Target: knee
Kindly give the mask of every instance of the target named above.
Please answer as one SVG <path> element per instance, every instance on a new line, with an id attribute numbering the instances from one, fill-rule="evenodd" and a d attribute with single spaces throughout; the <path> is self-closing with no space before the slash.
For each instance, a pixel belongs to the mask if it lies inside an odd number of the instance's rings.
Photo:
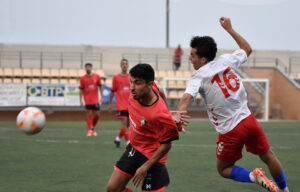
<path id="1" fill-rule="evenodd" d="M 116 187 L 114 186 L 109 183 L 108 185 L 107 183 L 106 190 L 108 192 L 118 192 Z"/>
<path id="2" fill-rule="evenodd" d="M 228 178 L 228 175 L 227 177 L 226 172 L 224 168 L 218 167 L 217 166 L 217 170 L 220 176 L 224 178 Z"/>

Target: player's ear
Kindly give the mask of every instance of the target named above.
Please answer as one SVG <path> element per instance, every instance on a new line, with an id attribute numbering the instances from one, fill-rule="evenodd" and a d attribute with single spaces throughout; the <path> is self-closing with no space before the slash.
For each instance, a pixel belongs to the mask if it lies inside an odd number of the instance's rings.
<path id="1" fill-rule="evenodd" d="M 201 64 L 206 64 L 208 61 L 209 60 L 205 57 L 202 57 L 200 58 Z"/>
<path id="2" fill-rule="evenodd" d="M 148 86 L 152 88 L 154 81 L 149 81 L 147 84 Z"/>

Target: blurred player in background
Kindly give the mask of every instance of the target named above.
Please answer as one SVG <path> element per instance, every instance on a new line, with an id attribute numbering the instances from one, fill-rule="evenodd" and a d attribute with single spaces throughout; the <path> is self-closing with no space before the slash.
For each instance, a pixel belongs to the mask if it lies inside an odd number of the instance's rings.
<path id="1" fill-rule="evenodd" d="M 117 74 L 113 77 L 111 92 L 110 93 L 108 106 L 108 110 L 111 111 L 112 107 L 111 105 L 114 94 L 115 92 L 116 94 L 116 101 L 117 115 L 116 113 L 117 119 L 121 119 L 121 128 L 119 133 L 116 137 L 114 141 L 116 145 L 116 147 L 120 147 L 120 139 L 121 139 L 123 135 L 127 145 L 129 141 L 128 130 L 129 121 L 128 123 L 128 101 L 130 93 L 130 76 L 128 73 L 128 60 L 124 59 L 122 59 L 120 65 L 121 69 L 121 73 Z"/>
<path id="2" fill-rule="evenodd" d="M 97 131 L 96 133 L 95 127 L 97 123 L 100 116 L 100 106 L 103 102 L 103 90 L 100 76 L 98 74 L 92 73 L 92 65 L 91 63 L 87 63 L 86 62 L 85 67 L 86 74 L 81 77 L 80 80 L 80 105 L 82 106 L 85 104 L 86 115 L 86 119 L 88 131 L 87 136 L 97 136 Z M 101 100 L 99 104 L 99 101 L 99 92 L 100 90 Z M 83 103 L 82 97 L 84 97 L 84 104 Z"/>
<path id="3" fill-rule="evenodd" d="M 174 57 L 173 62 L 174 66 L 174 70 L 177 70 L 175 71 L 179 70 L 179 69 L 181 65 L 181 58 L 183 54 L 183 50 L 182 50 L 180 45 L 178 45 L 178 46 L 174 51 Z"/>
<path id="4" fill-rule="evenodd" d="M 191 54 L 190 59 L 196 72 L 191 78 L 185 92 L 178 106 L 178 110 L 186 110 L 189 103 L 192 98 L 196 98 L 197 94 L 200 93 L 206 106 L 209 118 L 219 134 L 216 151 L 217 161 L 217 169 L 221 177 L 230 178 L 236 181 L 245 182 L 255 182 L 272 192 L 279 191 L 288 192 L 285 175 L 282 166 L 271 149 L 267 138 L 262 128 L 247 105 L 247 95 L 240 78 L 236 72 L 239 66 L 246 61 L 252 50 L 248 42 L 233 29 L 229 18 L 221 17 L 220 22 L 221 26 L 230 34 L 239 46 L 240 49 L 231 54 L 223 54 L 214 61 L 212 60 L 216 57 L 217 47 L 213 38 L 207 36 L 201 37 L 194 37 L 191 41 Z M 267 165 L 276 183 L 266 178 L 264 172 L 259 168 L 254 169 L 252 172 L 234 164 L 242 157 L 242 149 L 245 144 L 247 151 L 259 156 L 262 161 Z"/>
<path id="5" fill-rule="evenodd" d="M 128 108 L 130 124 L 129 134 L 130 142 L 127 146 L 125 151 L 118 162 L 116 163 L 115 168 L 107 186 L 107 192 L 134 192 L 126 186 L 131 178 L 135 187 L 142 186 L 142 191 L 154 191 L 159 192 L 164 191 L 169 183 L 169 176 L 165 164 L 173 140 L 177 140 L 179 136 L 178 132 L 178 128 L 183 124 L 184 120 L 183 121 L 179 115 L 178 118 L 172 116 L 167 107 L 164 100 L 159 96 L 159 92 L 154 80 L 154 69 L 148 64 L 138 64 L 130 70 L 130 93 Z"/>

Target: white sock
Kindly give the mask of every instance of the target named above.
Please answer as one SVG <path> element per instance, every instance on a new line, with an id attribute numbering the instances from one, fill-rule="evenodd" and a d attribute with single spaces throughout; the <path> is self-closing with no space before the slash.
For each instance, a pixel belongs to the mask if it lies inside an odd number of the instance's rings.
<path id="1" fill-rule="evenodd" d="M 253 173 L 254 172 L 250 172 L 249 177 L 252 182 L 256 182 L 256 179 Z"/>
<path id="2" fill-rule="evenodd" d="M 118 136 L 114 139 L 119 142 L 120 140 L 120 138 Z"/>

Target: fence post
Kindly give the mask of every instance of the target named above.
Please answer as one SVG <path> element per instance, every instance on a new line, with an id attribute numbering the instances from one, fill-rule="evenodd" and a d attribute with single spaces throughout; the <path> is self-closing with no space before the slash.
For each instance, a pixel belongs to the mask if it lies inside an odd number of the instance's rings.
<path id="1" fill-rule="evenodd" d="M 80 67 L 82 70 L 83 66 L 83 54 L 84 53 L 80 52 L 80 59 L 81 65 Z"/>
<path id="2" fill-rule="evenodd" d="M 103 60 L 102 53 L 99 54 L 100 60 L 100 69 L 103 69 Z"/>
<path id="3" fill-rule="evenodd" d="M 139 55 L 139 63 L 141 63 L 141 53 L 139 53 L 138 57 Z"/>
<path id="4" fill-rule="evenodd" d="M 155 56 L 156 70 L 158 70 L 158 54 L 155 55 Z"/>
<path id="5" fill-rule="evenodd" d="M 22 67 L 22 51 L 20 51 L 19 54 L 19 63 L 21 69 Z"/>
<path id="6" fill-rule="evenodd" d="M 289 70 L 288 68 L 289 72 L 289 75 L 291 75 L 292 62 L 292 58 L 290 56 L 289 59 Z"/>
<path id="7" fill-rule="evenodd" d="M 64 63 L 63 58 L 63 52 L 61 52 L 61 68 L 63 68 L 63 61 Z"/>
<path id="8" fill-rule="evenodd" d="M 40 52 L 40 69 L 43 69 L 43 52 Z"/>
<path id="9" fill-rule="evenodd" d="M 275 58 L 275 64 L 278 69 L 278 58 Z"/>

